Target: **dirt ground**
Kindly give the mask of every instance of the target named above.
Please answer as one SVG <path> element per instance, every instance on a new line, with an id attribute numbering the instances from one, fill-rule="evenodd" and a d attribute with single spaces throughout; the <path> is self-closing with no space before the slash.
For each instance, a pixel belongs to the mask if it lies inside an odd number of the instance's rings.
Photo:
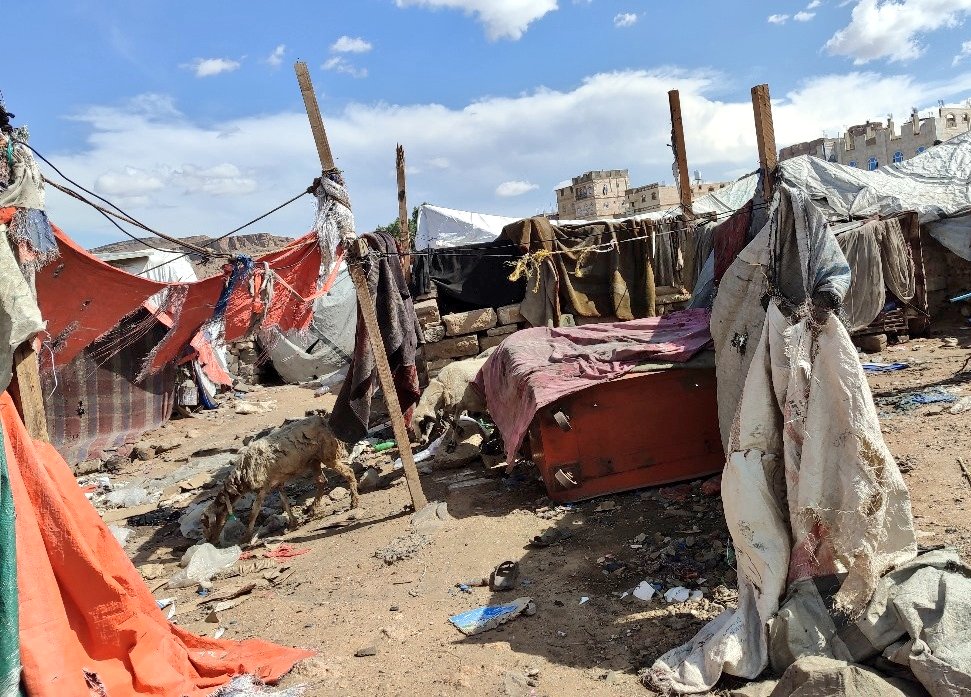
<path id="1" fill-rule="evenodd" d="M 243 603 L 219 613 L 218 623 L 206 622 L 210 606 L 193 587 L 174 591 L 159 587 L 156 598 L 176 597 L 176 622 L 194 632 L 211 635 L 221 625 L 227 639 L 257 637 L 316 650 L 319 655 L 285 678 L 282 685 L 307 684 L 307 695 L 573 695 L 648 695 L 637 674 L 663 652 L 690 638 L 704 623 L 734 601 L 734 575 L 726 556 L 727 534 L 718 494 L 700 483 L 619 494 L 563 508 L 550 503 L 534 470 L 486 471 L 480 462 L 458 469 L 436 470 L 421 477 L 428 500 L 445 501 L 453 519 L 410 557 L 388 564 L 379 552 L 408 532 L 411 510 L 407 486 L 392 466 L 395 450 L 366 456 L 383 474 L 379 487 L 362 494 L 362 509 L 356 520 L 346 518 L 347 498 L 333 502 L 322 515 L 277 538 L 309 552 L 282 561 L 291 571 L 249 593 Z M 952 403 L 900 406 L 900 398 L 929 387 L 947 387 L 954 399 L 971 394 L 971 372 L 961 372 L 971 346 L 971 333 L 955 325 L 928 338 L 895 345 L 868 360 L 911 363 L 908 369 L 869 377 L 888 445 L 905 471 L 922 544 L 953 544 L 967 557 L 971 541 L 970 487 L 957 458 L 971 458 L 971 411 L 951 413 Z M 267 414 L 238 415 L 230 403 L 203 417 L 174 420 L 144 442 L 178 438 L 181 446 L 149 461 L 132 461 L 110 476 L 115 487 L 161 478 L 215 450 L 241 447 L 243 437 L 332 403 L 332 397 L 315 398 L 310 390 L 290 386 L 263 388 L 244 396 L 245 401 L 277 403 Z M 158 510 L 127 521 L 132 533 L 126 547 L 136 566 L 164 564 L 163 575 L 145 582 L 154 589 L 177 570 L 180 557 L 192 543 L 179 533 L 179 518 L 189 504 L 212 496 L 217 480 L 170 504 L 164 497 Z M 452 614 L 525 596 L 534 599 L 537 612 L 475 637 L 465 637 L 447 621 Z M 498 593 L 483 587 L 457 588 L 456 584 L 480 578 L 505 559 L 520 562 L 519 589 Z M 657 597 L 646 603 L 628 593 L 644 579 L 665 590 L 677 585 L 704 592 L 702 601 L 669 604 Z M 536 547 L 529 542 L 550 529 L 559 531 L 553 545 Z M 214 582 L 213 595 L 260 575 Z M 301 504 L 313 494 L 308 486 L 289 490 Z M 271 496 L 264 507 L 278 513 L 281 504 Z M 958 338 L 958 347 L 947 346 L 943 337 Z"/>

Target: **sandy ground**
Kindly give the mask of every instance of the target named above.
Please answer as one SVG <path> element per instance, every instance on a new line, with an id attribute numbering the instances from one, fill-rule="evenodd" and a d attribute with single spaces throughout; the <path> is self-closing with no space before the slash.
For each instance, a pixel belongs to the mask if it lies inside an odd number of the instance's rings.
<path id="1" fill-rule="evenodd" d="M 408 531 L 411 511 L 407 486 L 391 465 L 395 451 L 368 457 L 384 474 L 380 488 L 364 493 L 358 520 L 346 521 L 347 498 L 332 503 L 324 513 L 281 538 L 306 553 L 284 561 L 293 571 L 284 581 L 255 589 L 242 604 L 221 612 L 218 624 L 207 622 L 208 606 L 193 588 L 155 591 L 156 597 L 176 597 L 176 622 L 192 631 L 211 635 L 221 625 L 227 638 L 258 637 L 317 650 L 318 655 L 284 680 L 283 685 L 307 684 L 307 695 L 573 695 L 648 695 L 637 674 L 665 651 L 690 638 L 705 622 L 734 601 L 734 573 L 726 562 L 727 536 L 719 496 L 702 493 L 702 483 L 620 494 L 564 508 L 551 504 L 534 471 L 520 470 L 509 476 L 486 471 L 481 463 L 422 475 L 428 499 L 446 502 L 453 519 L 412 557 L 387 564 L 379 552 Z M 906 472 L 922 544 L 949 543 L 967 556 L 971 542 L 971 518 L 967 505 L 971 491 L 957 460 L 969 456 L 971 411 L 952 415 L 949 404 L 934 404 L 905 410 L 894 401 L 913 391 L 938 385 L 971 396 L 962 366 L 971 353 L 971 333 L 956 328 L 890 348 L 871 360 L 911 362 L 911 369 L 870 377 L 888 444 Z M 111 476 L 116 486 L 163 476 L 195 460 L 191 454 L 242 445 L 243 437 L 333 402 L 298 387 L 273 387 L 246 395 L 248 402 L 273 400 L 277 406 L 265 414 L 239 415 L 228 405 L 205 417 L 173 421 L 144 442 L 178 438 L 181 446 L 151 461 L 133 461 Z M 193 543 L 180 535 L 178 520 L 185 507 L 215 491 L 202 487 L 179 502 L 129 521 L 133 534 L 126 547 L 136 566 L 164 563 L 164 575 L 146 582 L 153 589 L 177 570 L 179 557 Z M 465 637 L 447 622 L 451 614 L 523 596 L 534 598 L 538 612 L 475 637 Z M 455 584 L 482 577 L 503 559 L 520 562 L 520 588 L 502 594 L 477 586 L 464 593 Z M 646 579 L 666 589 L 679 585 L 704 591 L 704 601 L 679 604 L 620 597 Z M 538 549 L 529 542 L 551 528 L 560 531 L 560 541 Z M 215 583 L 214 594 L 260 576 L 254 574 Z M 290 492 L 301 503 L 313 494 L 308 486 L 296 486 Z M 945 347 L 942 336 L 959 338 L 959 347 Z M 279 512 L 279 502 L 271 496 L 265 507 Z M 355 657 L 363 649 L 373 649 L 374 655 Z"/>

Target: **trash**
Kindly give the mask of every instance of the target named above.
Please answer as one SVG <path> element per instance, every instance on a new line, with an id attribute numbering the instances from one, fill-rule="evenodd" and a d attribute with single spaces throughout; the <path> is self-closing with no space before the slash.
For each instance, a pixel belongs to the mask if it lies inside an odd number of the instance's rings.
<path id="1" fill-rule="evenodd" d="M 632 592 L 633 596 L 642 601 L 650 601 L 656 593 L 655 588 L 646 580 L 640 583 Z"/>
<path id="2" fill-rule="evenodd" d="M 215 638 L 213 639 L 218 639 L 222 637 L 225 633 L 227 628 L 223 627 L 219 627 L 214 633 L 213 637 Z"/>
<path id="3" fill-rule="evenodd" d="M 633 538 L 632 542 L 639 545 L 644 543 L 648 536 L 644 533 L 640 533 Z"/>
<path id="4" fill-rule="evenodd" d="M 168 588 L 182 588 L 195 585 L 201 582 L 210 580 L 216 573 L 236 563 L 241 555 L 241 549 L 237 546 L 224 549 L 219 549 L 208 543 L 192 546 L 185 554 L 180 562 L 182 569 L 174 574 L 168 584 Z"/>
<path id="5" fill-rule="evenodd" d="M 910 367 L 909 364 L 901 362 L 888 363 L 872 362 L 862 362 L 862 366 L 865 372 L 873 374 L 874 373 L 883 373 L 897 371 L 906 369 Z"/>
<path id="6" fill-rule="evenodd" d="M 503 561 L 490 573 L 489 584 L 490 589 L 494 591 L 503 591 L 512 590 L 517 586 L 520 573 L 520 568 L 518 562 L 510 561 Z"/>
<path id="7" fill-rule="evenodd" d="M 431 459 L 435 455 L 445 440 L 448 433 L 446 432 L 423 450 L 413 455 L 413 459 L 416 464 Z M 400 457 L 394 461 L 393 470 L 399 470 L 403 468 L 403 464 Z"/>
<path id="8" fill-rule="evenodd" d="M 382 452 L 393 448 L 397 445 L 394 440 L 388 440 L 380 442 L 373 444 L 373 450 L 376 452 Z"/>
<path id="9" fill-rule="evenodd" d="M 665 600 L 669 603 L 679 603 L 687 601 L 691 596 L 691 591 L 688 589 L 680 586 L 669 589 L 664 595 Z"/>
<path id="10" fill-rule="evenodd" d="M 248 551 L 240 555 L 239 559 L 244 560 L 253 559 L 258 556 L 268 559 L 286 559 L 302 555 L 310 552 L 310 548 L 297 548 L 288 543 L 284 543 L 270 547 L 258 554 L 252 551 Z"/>
<path id="11" fill-rule="evenodd" d="M 123 548 L 132 532 L 132 530 L 128 528 L 113 525 L 109 525 L 108 527 L 111 533 Z"/>
<path id="12" fill-rule="evenodd" d="M 522 614 L 532 617 L 536 612 L 536 607 L 531 597 L 523 597 L 506 604 L 485 606 L 452 616 L 448 620 L 465 635 L 470 636 L 485 632 L 495 628 Z"/>
<path id="13" fill-rule="evenodd" d="M 105 500 L 108 505 L 114 508 L 129 508 L 143 505 L 151 502 L 152 498 L 146 489 L 139 487 L 128 487 L 111 491 L 105 495 Z"/>
<path id="14" fill-rule="evenodd" d="M 603 512 L 615 510 L 617 507 L 616 503 L 612 500 L 603 501 L 596 507 L 595 512 Z"/>
<path id="15" fill-rule="evenodd" d="M 583 605 L 589 601 L 589 597 L 587 596 L 581 596 L 580 600 L 579 601 L 579 605 Z"/>
<path id="16" fill-rule="evenodd" d="M 166 598 L 155 601 L 160 610 L 169 608 L 165 619 L 170 620 L 176 615 L 176 606 L 174 598 Z"/>
<path id="17" fill-rule="evenodd" d="M 912 392 L 896 397 L 884 398 L 877 401 L 881 406 L 891 406 L 903 411 L 910 411 L 924 405 L 938 403 L 951 403 L 955 401 L 956 397 L 945 389 L 940 387 L 931 387 L 920 391 Z"/>
<path id="18" fill-rule="evenodd" d="M 965 396 L 960 398 L 949 408 L 948 412 L 951 414 L 959 414 L 971 410 L 971 396 Z"/>
<path id="19" fill-rule="evenodd" d="M 462 583 L 457 583 L 456 586 L 460 591 L 469 594 L 473 593 L 469 585 Z"/>
<path id="20" fill-rule="evenodd" d="M 358 649 L 353 656 L 358 657 L 368 657 L 377 655 L 377 647 L 374 645 L 370 645 Z"/>
<path id="21" fill-rule="evenodd" d="M 566 540 L 571 537 L 571 533 L 557 528 L 550 528 L 539 535 L 533 537 L 528 546 L 537 547 L 547 547 Z"/>
<path id="22" fill-rule="evenodd" d="M 189 539 L 201 539 L 204 534 L 202 528 L 202 519 L 205 512 L 209 505 L 209 502 L 202 502 L 189 507 L 183 515 L 179 518 L 180 531 L 183 536 Z"/>
<path id="23" fill-rule="evenodd" d="M 694 602 L 699 601 L 703 599 L 704 595 L 703 591 L 699 590 L 695 590 L 690 593 L 689 601 Z"/>
<path id="24" fill-rule="evenodd" d="M 368 491 L 377 487 L 380 483 L 381 477 L 381 473 L 379 469 L 375 467 L 367 467 L 363 473 L 358 483 L 359 491 Z"/>
<path id="25" fill-rule="evenodd" d="M 959 339 L 951 337 L 947 337 L 942 340 L 942 346 L 949 348 L 955 348 L 959 346 Z"/>

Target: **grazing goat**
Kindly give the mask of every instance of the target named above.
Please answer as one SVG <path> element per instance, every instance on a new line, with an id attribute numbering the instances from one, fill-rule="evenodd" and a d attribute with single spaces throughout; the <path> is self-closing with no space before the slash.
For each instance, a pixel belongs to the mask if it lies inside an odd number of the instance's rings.
<path id="1" fill-rule="evenodd" d="M 475 357 L 447 364 L 424 390 L 412 415 L 411 430 L 414 437 L 419 440 L 426 438 L 431 426 L 438 423 L 446 423 L 454 425 L 463 412 L 471 413 L 487 413 L 485 399 L 473 384 L 479 371 L 495 348 L 491 348 Z"/>
<path id="2" fill-rule="evenodd" d="M 327 417 L 317 414 L 288 424 L 250 443 L 237 457 L 232 471 L 224 482 L 220 491 L 203 516 L 203 530 L 209 542 L 216 544 L 236 501 L 247 493 L 256 492 L 256 497 L 251 509 L 247 529 L 248 539 L 252 539 L 256 521 L 266 495 L 276 487 L 292 528 L 296 526 L 296 520 L 282 486 L 299 475 L 314 474 L 316 484 L 316 497 L 307 510 L 313 510 L 324 495 L 327 479 L 323 469 L 334 470 L 346 480 L 351 494 L 351 509 L 358 507 L 359 497 L 356 478 L 348 462 L 345 445 L 330 430 Z"/>

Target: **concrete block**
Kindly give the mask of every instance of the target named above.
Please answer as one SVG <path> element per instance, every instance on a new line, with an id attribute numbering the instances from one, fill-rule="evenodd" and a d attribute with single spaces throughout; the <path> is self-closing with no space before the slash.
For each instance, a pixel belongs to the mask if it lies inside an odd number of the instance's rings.
<path id="1" fill-rule="evenodd" d="M 498 321 L 500 325 L 514 324 L 524 322 L 525 320 L 520 312 L 519 305 L 515 304 L 498 308 L 497 312 L 498 316 Z"/>
<path id="2" fill-rule="evenodd" d="M 877 334 L 858 337 L 855 337 L 855 343 L 859 346 L 860 350 L 867 354 L 875 354 L 880 353 L 886 349 L 887 345 L 887 338 L 886 334 Z"/>
<path id="3" fill-rule="evenodd" d="M 422 328 L 423 339 L 426 344 L 438 342 L 445 338 L 446 334 L 446 326 L 442 323 L 437 323 L 433 324 L 428 324 Z"/>
<path id="4" fill-rule="evenodd" d="M 497 320 L 497 315 L 494 309 L 490 308 L 451 314 L 442 317 L 442 321 L 445 325 L 447 336 L 461 336 L 483 331 L 496 326 Z"/>
<path id="5" fill-rule="evenodd" d="M 429 299 L 414 303 L 414 309 L 419 321 L 423 327 L 431 324 L 435 324 L 441 322 L 441 317 L 436 300 Z"/>
<path id="6" fill-rule="evenodd" d="M 488 336 L 487 335 L 480 338 L 480 350 L 484 351 L 492 347 L 497 346 L 510 335 L 505 335 Z"/>
<path id="7" fill-rule="evenodd" d="M 489 329 L 485 332 L 487 336 L 504 336 L 513 333 L 518 330 L 518 326 L 515 323 L 510 325 L 505 325 L 499 326 Z"/>
<path id="8" fill-rule="evenodd" d="M 476 355 L 480 352 L 478 336 L 473 335 L 446 339 L 432 344 L 426 344 L 424 348 L 426 359 L 430 362 L 442 359 L 457 359 Z"/>

